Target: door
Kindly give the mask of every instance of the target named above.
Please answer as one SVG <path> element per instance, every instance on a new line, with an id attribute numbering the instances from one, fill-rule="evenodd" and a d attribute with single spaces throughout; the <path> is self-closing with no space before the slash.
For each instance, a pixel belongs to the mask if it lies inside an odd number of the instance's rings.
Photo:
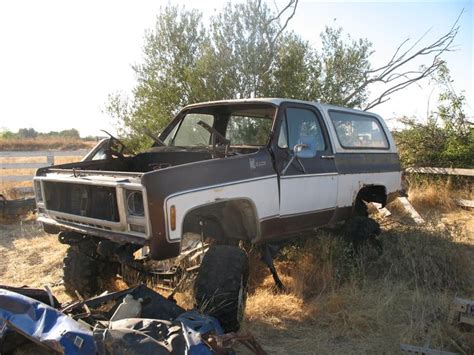
<path id="1" fill-rule="evenodd" d="M 280 186 L 280 218 L 285 220 L 282 226 L 289 232 L 320 226 L 328 223 L 334 213 L 337 200 L 337 173 L 334 156 L 330 142 L 327 129 L 318 110 L 311 105 L 297 104 L 288 104 L 280 107 L 278 139 L 273 148 L 275 154 L 276 164 Z M 300 154 L 300 158 L 293 157 L 297 154 L 293 151 L 296 145 L 307 147 L 314 153 L 310 154 Z"/>

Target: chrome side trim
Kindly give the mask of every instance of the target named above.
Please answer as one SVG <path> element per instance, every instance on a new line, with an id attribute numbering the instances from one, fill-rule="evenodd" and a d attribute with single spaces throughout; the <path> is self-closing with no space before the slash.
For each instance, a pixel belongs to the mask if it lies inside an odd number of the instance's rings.
<path id="1" fill-rule="evenodd" d="M 336 172 L 332 172 L 330 173 L 323 173 L 305 174 L 291 175 L 281 176 L 280 179 L 284 179 L 301 178 L 310 177 L 327 176 L 331 176 L 340 175 Z"/>
<path id="2" fill-rule="evenodd" d="M 333 208 L 328 208 L 302 212 L 291 214 L 280 215 L 280 218 L 287 218 L 291 217 L 300 216 L 317 213 L 322 212 L 335 210 L 337 208 L 335 207 Z"/>

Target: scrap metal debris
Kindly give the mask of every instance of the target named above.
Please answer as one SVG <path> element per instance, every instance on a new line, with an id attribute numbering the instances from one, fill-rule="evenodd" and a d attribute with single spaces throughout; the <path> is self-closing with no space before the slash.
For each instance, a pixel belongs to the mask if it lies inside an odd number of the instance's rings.
<path id="1" fill-rule="evenodd" d="M 36 203 L 34 198 L 28 198 L 11 200 L 7 200 L 4 196 L 0 194 L 0 218 L 8 220 L 17 218 L 19 216 L 25 215 L 32 211 L 36 208 Z"/>
<path id="2" fill-rule="evenodd" d="M 151 354 L 225 354 L 234 353 L 232 346 L 239 342 L 255 353 L 261 355 L 266 354 L 250 333 L 239 334 L 231 333 L 225 335 L 219 323 L 215 318 L 193 310 L 187 311 L 143 284 L 126 290 L 104 294 L 88 299 L 80 299 L 69 304 L 61 305 L 49 291 L 35 289 L 0 286 L 0 354 L 9 354 L 21 346 L 33 343 L 47 350 L 64 354 L 116 354 L 120 355 Z"/>
<path id="3" fill-rule="evenodd" d="M 415 209 L 406 197 L 398 197 L 398 199 L 403 207 L 410 215 L 414 222 L 418 224 L 425 224 L 425 221 Z"/>
<path id="4" fill-rule="evenodd" d="M 233 346 L 239 343 L 243 345 L 248 349 L 254 353 L 258 355 L 267 355 L 263 348 L 258 344 L 253 335 L 248 332 L 244 333 L 232 333 L 234 332 L 221 335 L 209 335 L 205 341 L 213 350 L 217 355 L 223 354 L 227 354 L 233 351 Z"/>
<path id="5" fill-rule="evenodd" d="M 453 303 L 450 308 L 449 317 L 448 319 L 450 324 L 456 325 L 457 324 L 465 324 L 469 325 L 474 326 L 474 300 L 468 300 L 455 297 Z"/>

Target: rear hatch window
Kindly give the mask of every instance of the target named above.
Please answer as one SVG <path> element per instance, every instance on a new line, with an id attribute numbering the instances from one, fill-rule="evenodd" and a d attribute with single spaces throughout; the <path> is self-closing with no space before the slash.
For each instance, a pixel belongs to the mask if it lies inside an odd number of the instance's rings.
<path id="1" fill-rule="evenodd" d="M 356 149 L 388 149 L 389 147 L 388 140 L 378 119 L 373 116 L 349 112 L 329 110 L 329 115 L 333 124 L 340 144 L 343 148 Z"/>

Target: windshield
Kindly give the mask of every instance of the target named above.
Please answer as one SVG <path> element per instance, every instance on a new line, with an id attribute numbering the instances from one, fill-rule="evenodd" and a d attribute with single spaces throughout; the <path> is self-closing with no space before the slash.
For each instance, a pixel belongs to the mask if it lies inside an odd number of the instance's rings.
<path id="1" fill-rule="evenodd" d="M 214 116 L 209 114 L 189 113 L 175 127 L 170 133 L 163 143 L 169 146 L 209 146 L 211 133 L 197 123 L 201 121 L 212 127 L 214 123 Z"/>
<path id="2" fill-rule="evenodd" d="M 211 145 L 211 132 L 214 130 L 227 139 L 232 146 L 262 146 L 267 143 L 272 126 L 275 108 L 271 106 L 254 105 L 248 106 L 240 106 L 234 107 L 208 107 L 198 109 L 202 112 L 189 112 L 179 121 L 162 141 L 168 146 L 190 147 L 205 146 Z M 208 127 L 207 129 L 201 124 L 199 122 L 205 123 Z"/>

